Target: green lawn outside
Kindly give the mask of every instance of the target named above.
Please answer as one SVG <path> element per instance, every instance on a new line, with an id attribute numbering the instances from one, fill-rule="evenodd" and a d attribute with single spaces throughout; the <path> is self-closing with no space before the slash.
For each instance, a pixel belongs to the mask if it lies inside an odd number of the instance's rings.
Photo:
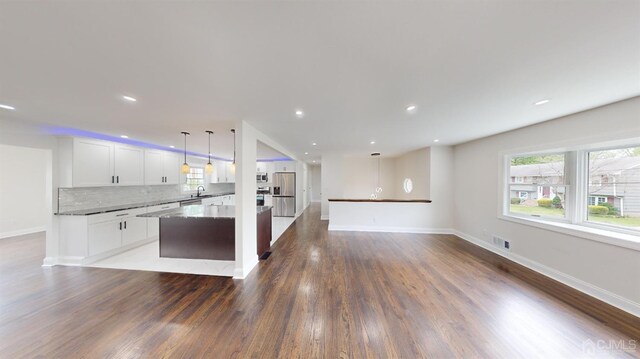
<path id="1" fill-rule="evenodd" d="M 555 216 L 564 217 L 564 209 L 550 208 L 534 206 L 528 206 L 512 204 L 511 207 L 511 211 L 517 213 L 530 214 L 534 215 L 549 216 Z"/>
<path id="2" fill-rule="evenodd" d="M 539 207 L 534 207 L 512 204 L 510 208 L 511 212 L 534 215 L 549 216 L 555 216 L 560 217 L 564 216 L 564 210 L 562 209 Z M 640 217 L 625 217 L 621 218 L 610 216 L 605 216 L 589 215 L 589 220 L 593 222 L 609 224 L 618 226 L 631 227 L 640 227 Z"/>

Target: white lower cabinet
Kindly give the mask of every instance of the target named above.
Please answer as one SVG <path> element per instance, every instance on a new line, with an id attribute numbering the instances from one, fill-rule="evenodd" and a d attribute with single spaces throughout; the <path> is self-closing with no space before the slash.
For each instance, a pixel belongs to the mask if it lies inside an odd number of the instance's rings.
<path id="1" fill-rule="evenodd" d="M 147 219 L 136 217 L 137 215 L 146 213 L 146 208 L 138 208 L 124 211 L 120 211 L 88 216 L 88 256 L 92 256 L 108 252 L 133 243 L 147 239 Z"/>
<path id="2" fill-rule="evenodd" d="M 155 237 L 155 238 L 159 237 L 159 218 L 147 218 L 147 237 L 150 238 Z M 178 208 L 180 203 L 171 203 L 169 204 L 161 205 L 149 207 L 147 209 L 147 213 L 155 212 L 169 209 Z"/>
<path id="3" fill-rule="evenodd" d="M 123 219 L 122 242 L 122 246 L 135 243 L 139 241 L 145 240 L 148 236 L 147 229 L 147 218 L 131 217 Z"/>
<path id="4" fill-rule="evenodd" d="M 210 197 L 203 199 L 202 202 L 203 205 L 235 205 L 235 195 L 233 194 L 231 195 L 226 195 Z"/>
<path id="5" fill-rule="evenodd" d="M 90 224 L 88 230 L 88 255 L 92 256 L 118 248 L 122 245 L 122 239 L 120 227 L 122 221 L 118 220 L 109 221 L 100 223 Z"/>

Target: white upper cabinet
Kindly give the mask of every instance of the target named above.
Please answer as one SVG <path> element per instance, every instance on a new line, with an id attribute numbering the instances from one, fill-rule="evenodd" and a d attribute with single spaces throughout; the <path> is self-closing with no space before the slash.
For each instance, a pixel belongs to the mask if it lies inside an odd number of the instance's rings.
<path id="1" fill-rule="evenodd" d="M 226 167 L 226 180 L 225 182 L 231 183 L 235 183 L 235 167 L 231 162 L 227 162 L 225 163 Z"/>
<path id="2" fill-rule="evenodd" d="M 214 167 L 214 172 L 211 177 L 210 183 L 235 183 L 235 170 L 232 166 L 231 162 L 229 162 L 218 160 L 213 161 Z"/>
<path id="3" fill-rule="evenodd" d="M 278 162 L 274 162 L 274 172 L 295 172 L 296 168 L 295 169 L 296 162 L 294 161 L 276 161 Z"/>
<path id="4" fill-rule="evenodd" d="M 65 139 L 61 146 L 61 161 L 66 161 L 61 165 L 63 179 L 60 184 L 64 186 L 83 187 L 123 185 L 144 185 L 144 153 L 141 148 L 105 141 L 81 138 Z"/>
<path id="5" fill-rule="evenodd" d="M 164 161 L 164 151 L 156 150 L 150 150 L 146 149 L 145 152 L 144 166 L 145 174 L 145 184 L 149 185 L 153 185 L 164 184 L 164 169 L 163 165 Z"/>
<path id="6" fill-rule="evenodd" d="M 144 154 L 144 166 L 145 178 L 144 183 L 148 185 L 167 184 L 178 184 L 179 180 L 179 173 L 181 164 L 179 155 L 171 152 L 156 150 L 151 150 L 147 149 Z"/>
<path id="7" fill-rule="evenodd" d="M 170 152 L 165 152 L 163 159 L 163 165 L 165 180 L 164 184 L 180 184 L 180 169 L 183 162 L 182 158 L 179 154 Z"/>
<path id="8" fill-rule="evenodd" d="M 103 141 L 79 138 L 75 138 L 67 143 L 65 147 L 72 155 L 66 154 L 72 162 L 66 164 L 65 169 L 71 169 L 65 186 L 81 187 L 100 186 L 109 186 L 115 183 L 114 164 L 114 147 L 113 143 Z"/>
<path id="9" fill-rule="evenodd" d="M 122 185 L 144 185 L 144 149 L 137 147 L 129 146 L 121 144 L 114 144 L 114 169 L 115 167 L 114 175 L 116 176 L 115 183 Z"/>
<path id="10" fill-rule="evenodd" d="M 264 173 L 268 172 L 267 171 L 267 163 L 265 162 L 257 162 L 257 172 Z"/>

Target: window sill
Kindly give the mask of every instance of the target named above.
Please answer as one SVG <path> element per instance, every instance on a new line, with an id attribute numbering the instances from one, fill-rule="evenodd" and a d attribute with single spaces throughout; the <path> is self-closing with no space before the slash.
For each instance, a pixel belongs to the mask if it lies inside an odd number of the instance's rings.
<path id="1" fill-rule="evenodd" d="M 566 234 L 599 242 L 639 251 L 640 251 L 640 236 L 584 226 L 570 223 L 565 223 L 539 219 L 528 218 L 506 215 L 498 215 L 500 219 L 508 221 Z"/>

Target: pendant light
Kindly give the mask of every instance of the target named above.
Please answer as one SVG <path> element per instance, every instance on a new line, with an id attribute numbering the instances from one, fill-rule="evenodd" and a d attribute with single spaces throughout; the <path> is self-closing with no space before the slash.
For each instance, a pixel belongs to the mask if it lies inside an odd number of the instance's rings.
<path id="1" fill-rule="evenodd" d="M 205 171 L 208 175 L 209 174 L 213 173 L 214 169 L 214 167 L 212 163 L 211 162 L 211 136 L 214 132 L 209 130 L 204 131 L 208 134 L 208 162 L 205 167 Z"/>
<path id="2" fill-rule="evenodd" d="M 181 167 L 181 173 L 183 174 L 187 174 L 190 172 L 190 168 L 187 162 L 186 156 L 188 155 L 186 154 L 187 148 L 187 143 L 186 145 L 187 140 L 187 136 L 191 134 L 188 132 L 184 132 L 184 131 L 180 133 L 184 135 L 184 162 Z"/>
<path id="3" fill-rule="evenodd" d="M 235 173 L 236 155 L 236 133 L 235 129 L 233 129 L 229 130 L 233 133 L 233 144 L 234 142 L 233 149 L 233 161 L 230 165 L 230 169 L 231 169 L 233 173 Z"/>
<path id="4" fill-rule="evenodd" d="M 376 152 L 371 154 L 371 156 L 377 158 L 377 179 L 376 186 L 374 191 L 371 195 L 370 198 L 374 200 L 378 199 L 378 195 L 382 193 L 382 188 L 380 184 L 380 152 Z"/>

